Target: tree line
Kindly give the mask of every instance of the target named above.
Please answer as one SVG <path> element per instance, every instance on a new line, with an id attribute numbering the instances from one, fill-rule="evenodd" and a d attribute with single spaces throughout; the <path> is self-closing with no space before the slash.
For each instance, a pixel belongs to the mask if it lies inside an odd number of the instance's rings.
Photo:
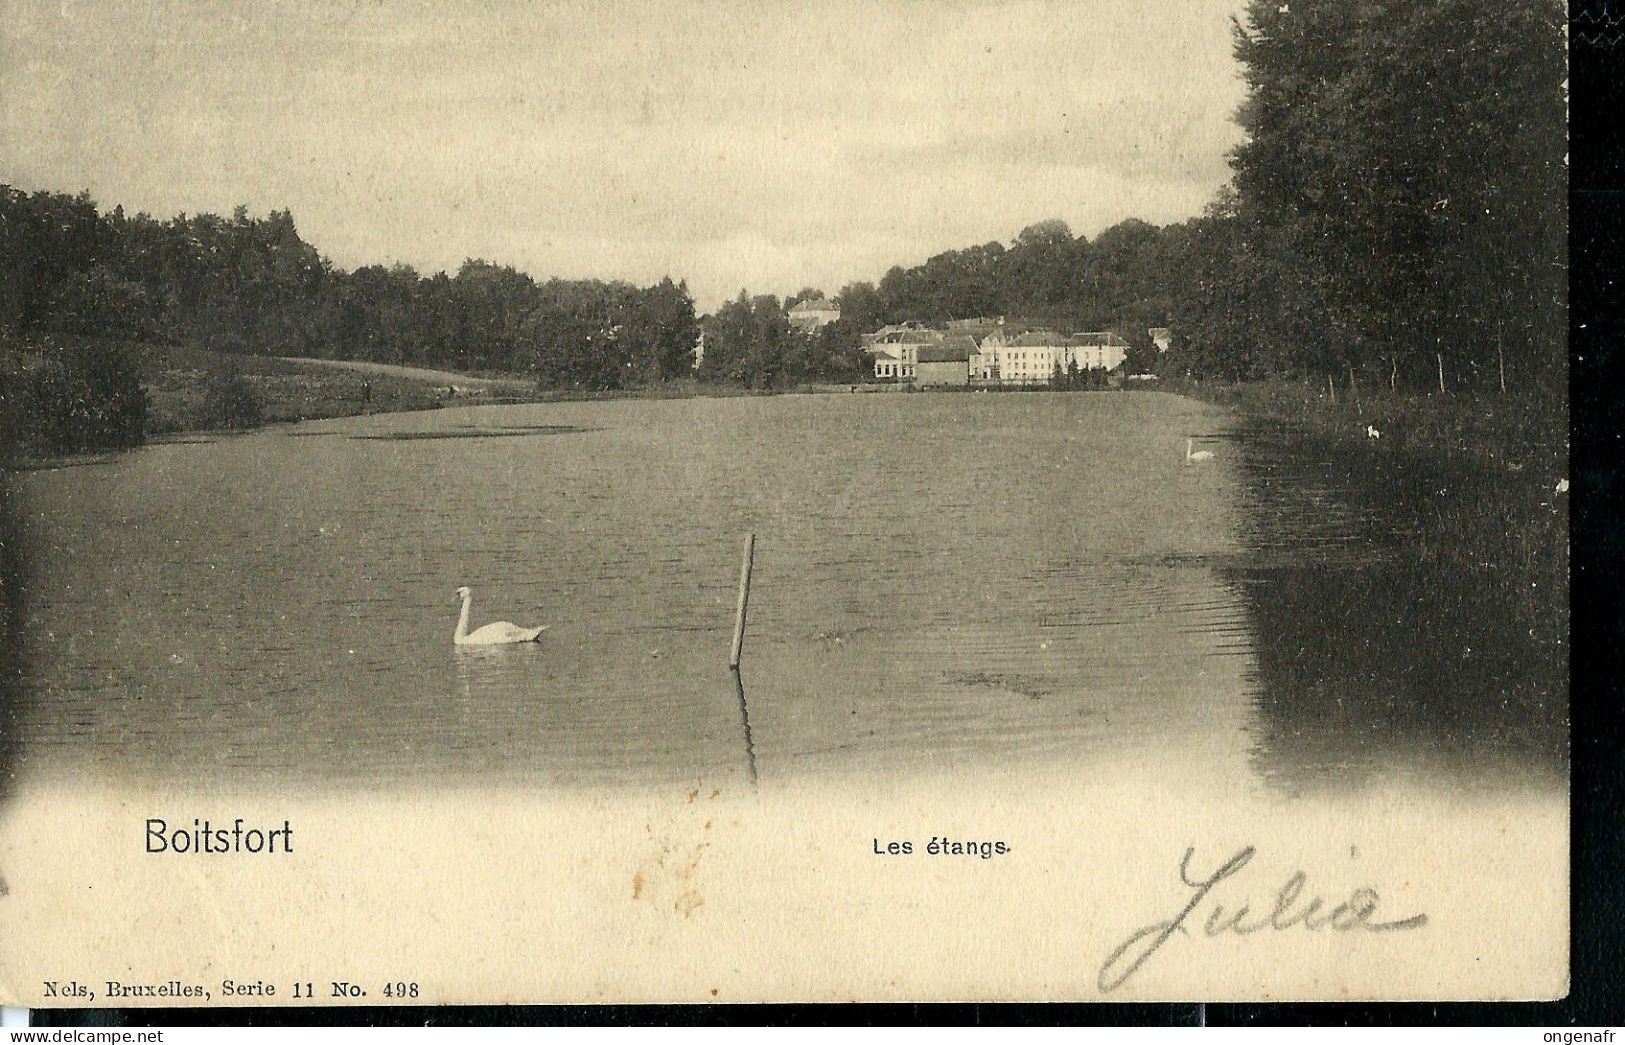
<path id="1" fill-rule="evenodd" d="M 1559 396 L 1566 391 L 1567 202 L 1566 9 L 1561 0 L 1368 0 L 1338 3 L 1253 2 L 1234 26 L 1235 52 L 1249 91 L 1238 116 L 1246 138 L 1232 154 L 1233 186 L 1198 225 L 1206 256 L 1187 319 L 1186 364 L 1208 373 L 1342 373 L 1352 366 L 1382 373 L 1389 381 L 1490 388 L 1507 379 L 1515 389 Z"/>
<path id="2" fill-rule="evenodd" d="M 908 319 L 935 324 L 958 318 L 1007 316 L 1065 331 L 1113 329 L 1131 343 L 1129 366 L 1203 378 L 1346 377 L 1351 370 L 1398 387 L 1495 388 L 1560 396 L 1566 387 L 1566 12 L 1560 0 L 1344 0 L 1314 4 L 1253 0 L 1233 25 L 1234 49 L 1248 92 L 1237 118 L 1246 135 L 1229 159 L 1235 176 L 1200 217 L 1160 227 L 1130 218 L 1088 240 L 1056 218 L 1027 226 L 1007 245 L 996 241 L 937 254 L 918 266 L 891 268 L 878 283 L 851 282 L 836 294 L 846 348 L 860 332 Z M 785 371 L 806 348 L 768 321 L 769 301 L 743 294 L 716 318 L 725 352 L 713 372 L 759 380 Z M 1149 328 L 1166 326 L 1174 331 L 1174 349 L 1162 358 L 1151 348 Z M 745 339 L 747 303 L 758 334 Z"/>
<path id="3" fill-rule="evenodd" d="M 608 389 L 675 376 L 691 368 L 698 326 L 687 287 L 668 278 L 650 286 L 592 280 L 537 280 L 513 268 L 471 258 L 454 274 L 421 275 L 408 265 L 337 268 L 301 237 L 287 209 L 256 218 L 239 206 L 230 218 L 205 213 L 162 220 L 143 214 L 127 217 L 121 206 L 103 214 L 88 194 L 30 193 L 0 185 L 0 328 L 22 333 L 60 333 L 141 342 L 174 342 L 229 353 L 324 357 L 531 374 L 546 387 Z"/>
<path id="4" fill-rule="evenodd" d="M 1408 386 L 1503 387 L 1561 397 L 1566 387 L 1566 36 L 1562 0 L 1351 0 L 1306 4 L 1253 0 L 1233 25 L 1234 49 L 1248 91 L 1237 117 L 1245 136 L 1230 158 L 1234 178 L 1200 217 L 1160 227 L 1131 218 L 1087 239 L 1055 219 L 1030 224 L 1012 239 L 952 250 L 836 292 L 841 320 L 807 334 L 789 324 L 786 310 L 819 292 L 809 287 L 785 300 L 742 292 L 704 320 L 702 378 L 760 389 L 863 376 L 862 334 L 890 323 L 1004 315 L 1066 331 L 1114 329 L 1131 343 L 1129 366 L 1203 378 L 1352 377 Z M 470 259 L 454 274 L 423 275 L 406 265 L 338 269 L 300 236 L 289 211 L 157 218 L 102 211 L 87 196 L 0 188 L 0 336 L 61 334 L 133 341 L 174 341 L 227 352 L 319 356 L 530 374 L 546 388 L 614 389 L 689 373 L 701 327 L 685 284 L 538 280 L 511 267 Z M 50 387 L 84 390 L 95 361 L 65 362 Z M 1162 356 L 1150 346 L 1149 327 L 1172 328 L 1174 348 Z M 126 422 L 139 411 L 127 395 L 113 412 Z M 110 379 L 129 372 L 127 363 L 109 360 Z"/>

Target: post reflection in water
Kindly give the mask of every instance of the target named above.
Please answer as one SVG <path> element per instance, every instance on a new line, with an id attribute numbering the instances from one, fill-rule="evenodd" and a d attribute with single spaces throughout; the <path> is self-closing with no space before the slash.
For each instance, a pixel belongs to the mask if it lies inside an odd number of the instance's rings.
<path id="1" fill-rule="evenodd" d="M 1220 410 L 1164 394 L 807 396 L 485 407 L 484 427 L 552 424 L 548 437 L 508 437 L 495 467 L 481 438 L 428 438 L 468 423 L 464 410 L 331 421 L 309 439 L 278 429 L 209 444 L 156 446 L 89 468 L 21 476 L 21 528 L 51 537 L 34 543 L 12 732 L 18 777 L 139 779 L 199 786 L 645 788 L 744 780 L 760 769 L 765 787 L 804 779 L 1047 770 L 1236 794 L 1251 790 L 1355 789 L 1435 771 L 1466 784 L 1504 781 L 1503 768 L 1558 787 L 1564 763 L 1562 674 L 1517 636 L 1494 593 L 1410 554 L 1415 527 L 1378 510 L 1395 498 L 1332 483 L 1312 453 L 1275 433 L 1241 430 Z M 455 582 L 473 585 L 518 619 L 552 623 L 539 645 L 453 650 L 445 593 Z M 749 678 L 723 678 L 738 577 L 738 534 L 755 531 L 763 545 L 751 590 Z M 1216 453 L 1200 468 L 1182 460 L 1191 436 Z M 874 448 L 916 445 L 927 431 L 930 450 L 902 460 Z"/>

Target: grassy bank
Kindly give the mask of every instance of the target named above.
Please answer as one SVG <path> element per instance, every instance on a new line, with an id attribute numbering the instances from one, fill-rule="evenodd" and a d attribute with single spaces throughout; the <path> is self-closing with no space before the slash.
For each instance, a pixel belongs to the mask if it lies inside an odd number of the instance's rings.
<path id="1" fill-rule="evenodd" d="M 285 422 L 496 403 L 723 397 L 846 390 L 849 386 L 811 385 L 755 390 L 700 380 L 692 375 L 620 389 L 540 389 L 528 376 L 488 372 L 463 373 L 383 363 L 226 354 L 174 344 L 158 344 L 52 333 L 29 335 L 0 332 L 0 462 L 42 460 L 59 455 L 139 444 L 142 438 Z M 79 445 L 62 446 L 62 432 L 53 437 L 44 432 L 50 421 L 65 432 L 82 431 L 84 424 L 68 401 L 84 397 L 64 387 L 48 407 L 40 395 L 47 373 L 60 370 L 65 359 L 85 374 L 112 374 L 120 396 L 144 394 L 145 404 L 113 440 L 89 431 Z"/>
<path id="2" fill-rule="evenodd" d="M 419 378 L 265 357 L 228 355 L 170 345 L 141 345 L 141 379 L 150 399 L 148 434 L 164 434 L 225 427 L 231 419 L 221 417 L 210 393 L 223 382 L 235 378 L 244 381 L 260 404 L 260 422 L 271 423 L 350 416 L 373 413 L 433 409 L 456 403 L 471 403 L 513 398 L 513 389 L 462 388 L 452 392 L 446 384 Z M 515 389 L 529 386 L 515 382 Z"/>
<path id="3" fill-rule="evenodd" d="M 1555 409 L 1551 403 L 1517 395 L 1482 394 L 1473 396 L 1368 388 L 1337 387 L 1334 397 L 1326 387 L 1299 382 L 1278 381 L 1237 383 L 1214 382 L 1170 385 L 1168 389 L 1234 409 L 1245 416 L 1278 423 L 1333 439 L 1366 442 L 1368 425 L 1381 434 L 1371 442 L 1403 453 L 1424 456 L 1445 467 L 1499 470 L 1516 484 L 1537 479 L 1549 488 L 1568 475 L 1568 420 L 1565 410 Z"/>

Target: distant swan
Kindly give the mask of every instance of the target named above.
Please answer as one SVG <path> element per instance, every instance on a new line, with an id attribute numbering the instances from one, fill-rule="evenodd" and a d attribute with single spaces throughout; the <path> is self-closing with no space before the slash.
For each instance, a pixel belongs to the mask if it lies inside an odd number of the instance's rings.
<path id="1" fill-rule="evenodd" d="M 547 629 L 546 625 L 533 628 L 524 628 L 507 621 L 499 621 L 485 625 L 471 633 L 468 630 L 471 602 L 471 589 L 465 586 L 457 589 L 456 595 L 462 601 L 461 610 L 453 639 L 455 645 L 476 645 L 480 646 L 521 643 L 539 641 L 540 634 Z"/>
<path id="2" fill-rule="evenodd" d="M 1210 451 L 1192 451 L 1194 440 L 1188 437 L 1185 459 L 1186 463 L 1201 462 L 1212 460 L 1215 455 Z"/>

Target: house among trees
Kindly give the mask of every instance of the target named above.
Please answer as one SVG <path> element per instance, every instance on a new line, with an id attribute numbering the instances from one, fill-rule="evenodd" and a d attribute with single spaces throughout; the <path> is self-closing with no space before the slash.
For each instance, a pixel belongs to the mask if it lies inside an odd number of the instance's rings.
<path id="1" fill-rule="evenodd" d="M 903 378 L 901 363 L 898 356 L 884 350 L 877 349 L 872 354 L 874 375 L 877 379 L 888 380 L 899 380 Z"/>
<path id="2" fill-rule="evenodd" d="M 922 348 L 939 346 L 944 340 L 944 333 L 913 323 L 905 323 L 884 328 L 880 331 L 863 337 L 864 348 L 874 359 L 874 373 L 877 378 L 911 380 L 915 378 L 919 352 Z"/>
<path id="3" fill-rule="evenodd" d="M 1035 386 L 1054 384 L 1073 385 L 1081 375 L 1111 372 L 1123 367 L 1130 345 L 1114 331 L 1095 331 L 1065 335 L 1050 326 L 1034 326 L 1002 318 L 948 321 L 946 331 L 911 322 L 891 325 L 862 337 L 865 352 L 870 355 L 875 379 L 909 381 L 923 387 L 966 384 Z"/>
<path id="4" fill-rule="evenodd" d="M 836 305 L 821 295 L 800 302 L 788 311 L 788 318 L 791 326 L 806 333 L 811 333 L 828 324 L 838 321 L 842 312 Z"/>
<path id="5" fill-rule="evenodd" d="M 1111 331 L 1087 332 L 1067 336 L 1050 328 L 1017 333 L 995 332 L 982 339 L 974 369 L 979 380 L 1006 385 L 1040 385 L 1054 383 L 1058 375 L 1070 381 L 1080 373 L 1095 371 L 1110 372 L 1122 366 L 1129 346 L 1125 339 Z"/>

